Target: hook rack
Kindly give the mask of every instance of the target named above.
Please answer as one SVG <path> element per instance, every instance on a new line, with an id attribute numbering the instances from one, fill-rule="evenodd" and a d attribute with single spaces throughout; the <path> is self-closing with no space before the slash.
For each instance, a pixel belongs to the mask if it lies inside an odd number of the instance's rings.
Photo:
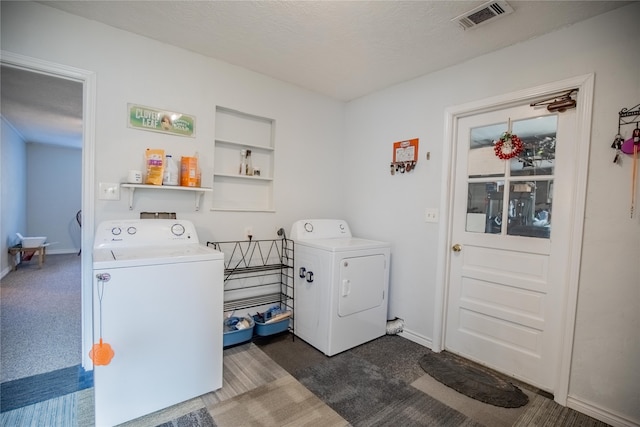
<path id="1" fill-rule="evenodd" d="M 637 105 L 629 109 L 625 108 L 621 109 L 619 113 L 618 112 L 619 118 L 619 123 L 618 128 L 620 131 L 620 127 L 624 125 L 632 124 L 636 123 L 640 123 L 640 104 Z M 628 120 L 628 121 L 623 118 L 633 118 Z"/>
<path id="2" fill-rule="evenodd" d="M 395 175 L 395 173 L 401 173 L 410 172 L 414 169 L 416 165 L 416 161 L 402 161 L 398 162 L 391 162 L 390 165 L 390 171 L 391 175 Z"/>
<path id="3" fill-rule="evenodd" d="M 415 137 L 414 139 L 402 141 L 394 142 L 393 147 L 393 158 L 390 164 L 390 172 L 392 176 L 398 173 L 404 174 L 406 172 L 410 172 L 415 169 L 418 159 L 418 151 L 419 139 Z"/>
<path id="4" fill-rule="evenodd" d="M 640 104 L 638 104 L 630 108 L 622 108 L 619 112 L 618 130 L 611 146 L 616 152 L 613 162 L 618 164 L 621 160 L 621 153 L 630 154 L 634 153 L 632 147 L 638 143 L 636 140 L 636 136 L 640 131 L 637 130 L 640 123 Z M 632 125 L 636 124 L 636 130 L 634 130 L 633 137 L 631 140 L 625 141 L 625 140 L 621 133 L 622 126 L 628 125 Z"/>

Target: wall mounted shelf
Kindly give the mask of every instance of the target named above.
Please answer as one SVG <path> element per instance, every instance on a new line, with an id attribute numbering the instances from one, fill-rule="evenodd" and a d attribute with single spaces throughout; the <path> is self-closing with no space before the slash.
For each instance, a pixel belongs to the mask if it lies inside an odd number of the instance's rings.
<path id="1" fill-rule="evenodd" d="M 129 209 L 133 210 L 134 195 L 137 189 L 161 191 L 189 191 L 195 193 L 195 210 L 199 212 L 200 206 L 200 200 L 205 192 L 212 192 L 212 188 L 198 187 L 172 186 L 151 185 L 122 183 L 120 187 L 129 189 Z"/>

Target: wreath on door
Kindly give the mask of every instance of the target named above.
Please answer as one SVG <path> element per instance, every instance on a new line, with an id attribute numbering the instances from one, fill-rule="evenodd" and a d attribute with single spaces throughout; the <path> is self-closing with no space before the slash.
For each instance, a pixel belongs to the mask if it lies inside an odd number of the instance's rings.
<path id="1" fill-rule="evenodd" d="M 503 160 L 510 159 L 518 156 L 523 150 L 523 144 L 521 139 L 516 135 L 509 132 L 504 132 L 500 138 L 496 141 L 494 141 L 494 151 L 496 156 Z"/>

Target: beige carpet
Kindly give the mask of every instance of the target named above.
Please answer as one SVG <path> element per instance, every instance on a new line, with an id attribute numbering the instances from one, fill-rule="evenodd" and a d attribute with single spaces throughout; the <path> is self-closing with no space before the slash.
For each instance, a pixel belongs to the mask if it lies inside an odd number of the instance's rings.
<path id="1" fill-rule="evenodd" d="M 306 426 L 345 426 L 349 425 L 337 413 L 315 396 L 256 346 L 251 343 L 224 350 L 223 361 L 223 385 L 221 389 L 128 422 L 120 425 L 124 427 L 148 427 L 163 424 L 205 407 L 212 416 L 217 426 Z"/>
<path id="2" fill-rule="evenodd" d="M 218 427 L 257 426 L 348 426 L 347 422 L 328 406 L 303 386 L 293 377 L 287 374 L 286 376 L 231 399 L 207 408 Z"/>

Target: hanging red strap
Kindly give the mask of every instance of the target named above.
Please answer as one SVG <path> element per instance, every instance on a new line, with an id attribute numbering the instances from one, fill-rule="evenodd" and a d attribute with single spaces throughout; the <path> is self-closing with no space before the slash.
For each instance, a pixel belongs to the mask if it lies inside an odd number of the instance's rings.
<path id="1" fill-rule="evenodd" d="M 631 218 L 633 218 L 635 205 L 636 193 L 637 186 L 638 164 L 638 154 L 640 143 L 640 130 L 637 126 L 637 128 L 633 130 L 633 165 L 632 169 L 631 202 Z"/>

